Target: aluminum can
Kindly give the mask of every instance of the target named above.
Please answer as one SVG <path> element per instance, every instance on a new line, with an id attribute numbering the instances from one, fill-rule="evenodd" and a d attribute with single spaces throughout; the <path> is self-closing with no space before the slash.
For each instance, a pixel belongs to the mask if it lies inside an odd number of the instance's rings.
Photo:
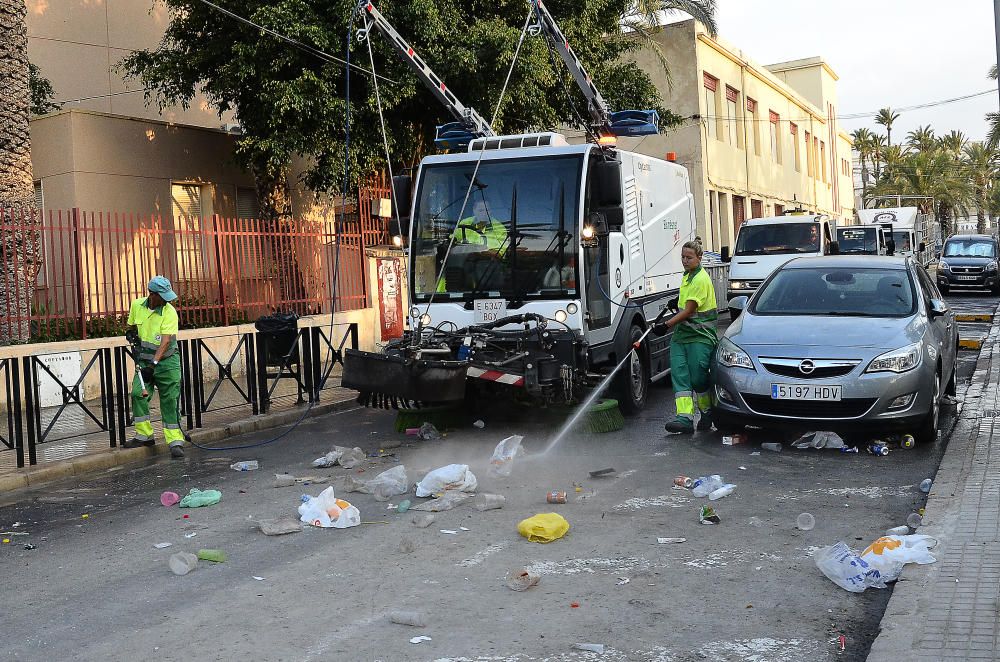
<path id="1" fill-rule="evenodd" d="M 546 494 L 546 499 L 548 503 L 557 504 L 563 504 L 567 503 L 567 493 L 562 491 L 553 491 Z"/>

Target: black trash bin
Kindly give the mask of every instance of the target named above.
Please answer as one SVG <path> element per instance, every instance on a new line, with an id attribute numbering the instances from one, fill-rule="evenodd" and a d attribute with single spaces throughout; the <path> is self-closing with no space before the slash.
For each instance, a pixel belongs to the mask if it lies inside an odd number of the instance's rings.
<path id="1" fill-rule="evenodd" d="M 263 360 L 266 366 L 280 366 L 287 367 L 299 364 L 299 354 L 297 346 L 298 334 L 298 321 L 299 317 L 295 312 L 279 313 L 262 316 L 256 320 L 255 327 L 262 336 L 266 350 Z"/>

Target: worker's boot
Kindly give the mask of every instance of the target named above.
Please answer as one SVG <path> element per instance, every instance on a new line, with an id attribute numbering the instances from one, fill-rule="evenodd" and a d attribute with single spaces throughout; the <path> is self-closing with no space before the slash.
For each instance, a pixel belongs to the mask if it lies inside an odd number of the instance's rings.
<path id="1" fill-rule="evenodd" d="M 665 424 L 665 430 L 670 433 L 681 434 L 690 434 L 694 432 L 694 425 L 689 419 L 677 418 L 671 421 L 670 421 Z"/>
<path id="2" fill-rule="evenodd" d="M 155 440 L 151 439 L 142 440 L 137 438 L 134 438 L 127 441 L 123 442 L 122 447 L 128 449 L 138 448 L 143 447 L 151 447 L 155 445 Z"/>
<path id="3" fill-rule="evenodd" d="M 184 452 L 183 445 L 180 441 L 169 446 L 170 452 L 171 457 L 175 459 L 180 459 L 184 458 Z"/>

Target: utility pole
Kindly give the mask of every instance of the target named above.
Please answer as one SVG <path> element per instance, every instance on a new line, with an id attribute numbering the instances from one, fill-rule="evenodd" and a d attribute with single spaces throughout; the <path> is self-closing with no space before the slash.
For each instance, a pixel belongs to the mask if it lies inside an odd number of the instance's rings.
<path id="1" fill-rule="evenodd" d="M 1000 0 L 994 0 L 995 35 L 996 52 L 997 56 L 997 62 L 1000 63 Z M 998 78 L 998 94 L 1000 94 L 1000 78 Z"/>

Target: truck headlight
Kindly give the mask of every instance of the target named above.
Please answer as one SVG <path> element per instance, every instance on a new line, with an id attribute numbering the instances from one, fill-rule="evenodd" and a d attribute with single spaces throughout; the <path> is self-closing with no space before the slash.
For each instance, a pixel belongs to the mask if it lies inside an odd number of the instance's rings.
<path id="1" fill-rule="evenodd" d="M 748 354 L 738 346 L 727 338 L 724 337 L 719 345 L 718 352 L 718 359 L 721 365 L 728 367 L 739 367 L 756 371 L 753 363 Z"/>
<path id="2" fill-rule="evenodd" d="M 565 323 L 567 321 L 568 317 L 567 311 L 561 309 L 554 312 L 554 318 L 557 322 L 561 323 Z"/>
<path id="3" fill-rule="evenodd" d="M 575 314 L 579 311 L 579 306 L 574 302 L 572 302 L 567 305 L 566 309 L 569 314 Z"/>
<path id="4" fill-rule="evenodd" d="M 426 327 L 431 325 L 432 319 L 428 313 L 423 313 L 419 318 L 421 326 Z"/>
<path id="5" fill-rule="evenodd" d="M 920 343 L 915 343 L 910 345 L 885 353 L 873 359 L 865 371 L 866 373 L 885 372 L 903 373 L 913 369 L 920 365 L 921 359 Z"/>
<path id="6" fill-rule="evenodd" d="M 747 290 L 752 289 L 751 284 L 746 281 L 730 281 L 730 289 L 735 290 Z"/>

